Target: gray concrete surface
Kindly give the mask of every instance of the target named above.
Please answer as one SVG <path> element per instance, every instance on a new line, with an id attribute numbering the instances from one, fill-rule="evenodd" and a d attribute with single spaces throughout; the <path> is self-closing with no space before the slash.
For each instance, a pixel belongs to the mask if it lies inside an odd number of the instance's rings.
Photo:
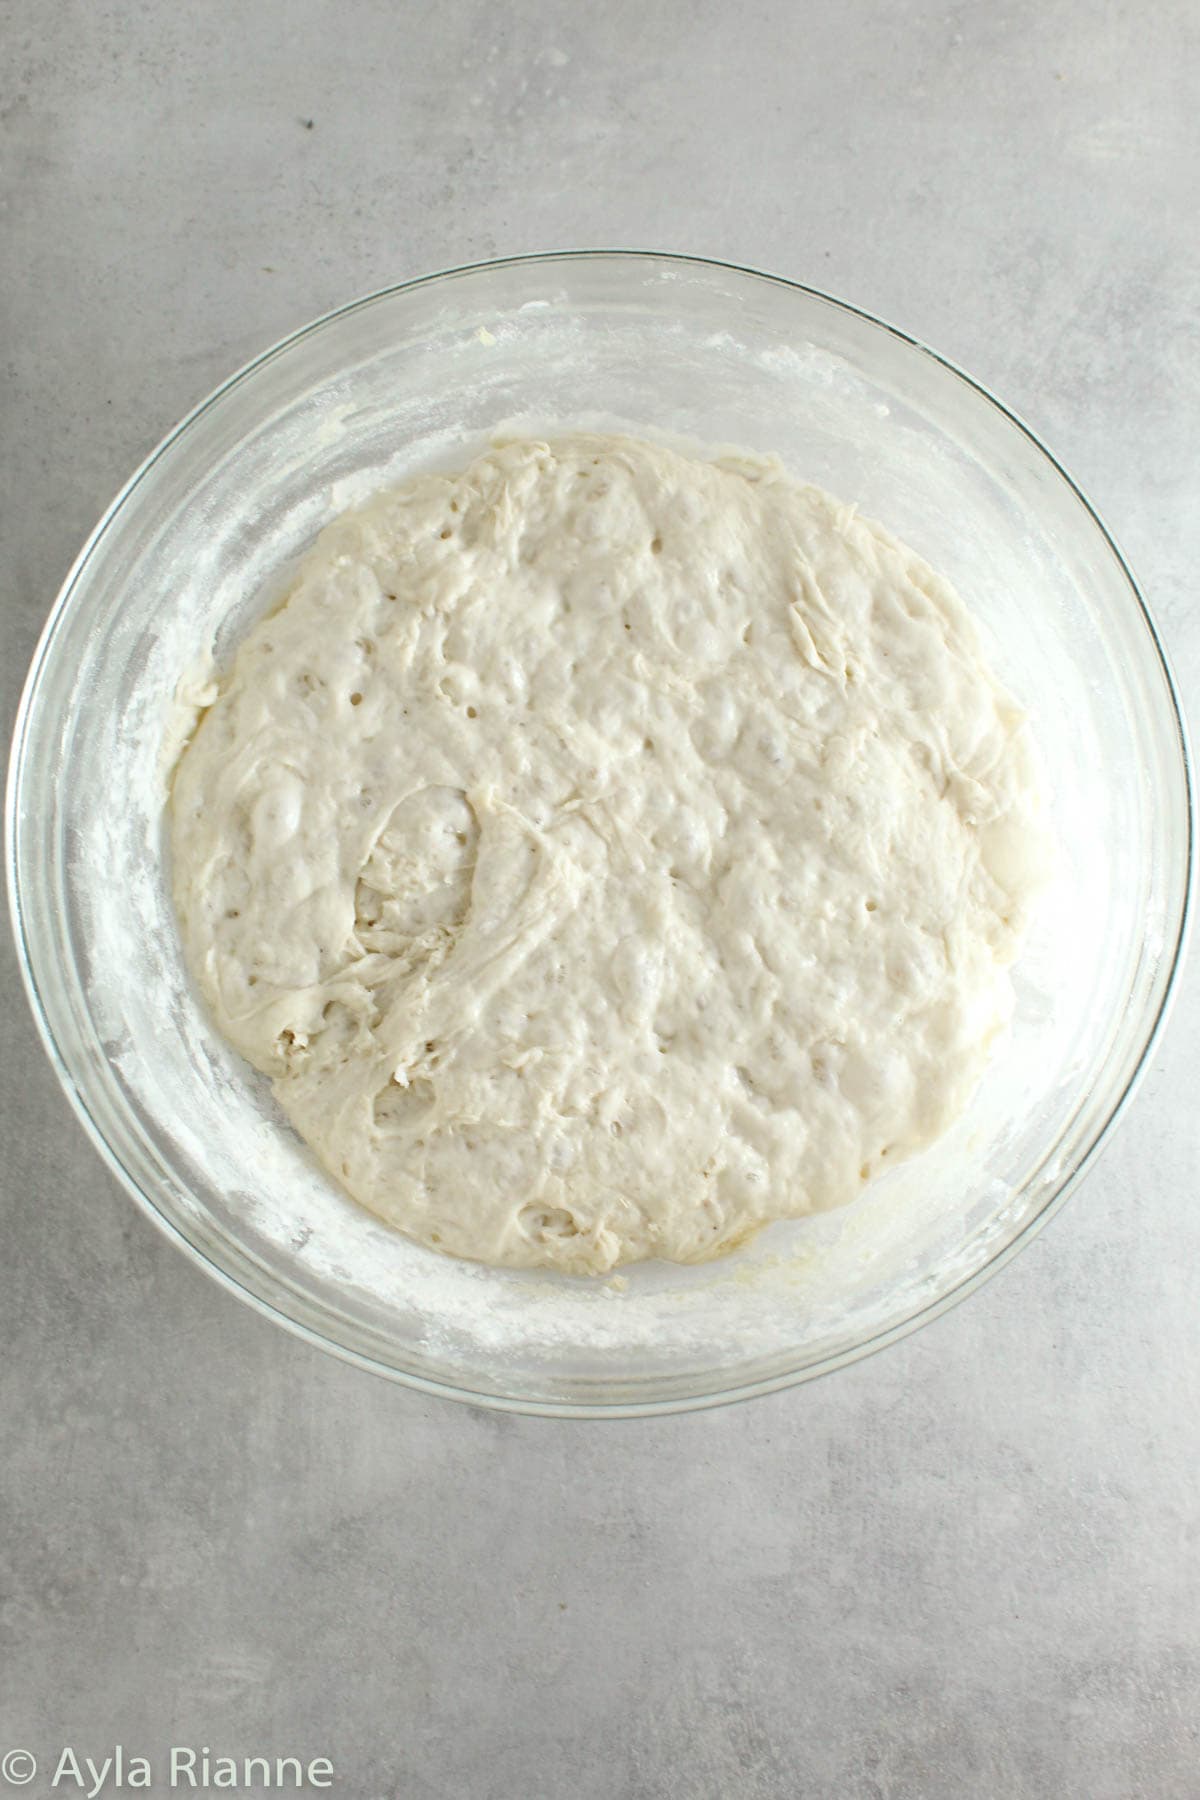
<path id="1" fill-rule="evenodd" d="M 612 1426 L 503 1419 L 416 1397 L 307 1350 L 218 1290 L 166 1245 L 102 1170 L 59 1098 L 6 955 L 3 996 L 3 1310 L 0 1358 L 0 1751 L 27 1748 L 42 1766 L 25 1794 L 46 1794 L 59 1752 L 161 1756 L 168 1745 L 331 1759 L 342 1800 L 540 1800 L 544 1797 L 785 1800 L 1182 1800 L 1200 1794 L 1200 1222 L 1195 1084 L 1200 1018 L 1193 976 L 1134 1111 L 1105 1160 L 1043 1239 L 966 1307 L 881 1357 L 814 1387 L 716 1414 Z M 1200 681 L 1196 478 L 1200 269 L 1196 119 L 1200 16 L 1190 0 L 795 4 L 406 0 L 177 7 L 140 0 L 8 0 L 1 57 L 4 683 L 10 709 L 41 620 L 82 536 L 134 463 L 216 379 L 277 335 L 352 294 L 436 266 L 529 248 L 615 242 L 693 250 L 771 268 L 853 298 L 931 341 L 994 386 L 1046 436 L 1113 522 L 1158 611 L 1186 693 Z"/>

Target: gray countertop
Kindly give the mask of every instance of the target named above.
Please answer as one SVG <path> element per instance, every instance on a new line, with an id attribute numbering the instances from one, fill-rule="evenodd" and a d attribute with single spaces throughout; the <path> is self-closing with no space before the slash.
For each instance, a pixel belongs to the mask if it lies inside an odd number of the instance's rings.
<path id="1" fill-rule="evenodd" d="M 1103 1160 L 1049 1231 L 967 1305 L 875 1359 L 804 1389 L 712 1414 L 612 1425 L 493 1417 L 391 1387 L 296 1342 L 203 1278 L 138 1213 L 82 1138 L 37 1043 L 6 944 L 2 1036 L 4 1298 L 0 1360 L 0 1751 L 28 1749 L 41 1766 L 26 1794 L 45 1794 L 61 1753 L 147 1755 L 164 1790 L 167 1746 L 330 1760 L 344 1800 L 607 1800 L 627 1796 L 764 1800 L 1176 1800 L 1200 1795 L 1200 1117 L 1195 1102 L 1200 1006 L 1190 978 L 1134 1108 Z M 10 714 L 38 629 L 82 537 L 136 461 L 220 377 L 277 336 L 355 293 L 440 266 L 521 250 L 610 242 L 688 250 L 768 268 L 844 295 L 932 343 L 993 387 L 1041 433 L 1094 498 L 1138 570 L 1188 697 L 1200 681 L 1196 416 L 1200 388 L 1197 94 L 1200 14 L 1189 0 L 1144 7 L 1052 0 L 755 4 L 426 0 L 205 6 L 14 0 L 0 62 L 3 206 L 3 680 Z"/>

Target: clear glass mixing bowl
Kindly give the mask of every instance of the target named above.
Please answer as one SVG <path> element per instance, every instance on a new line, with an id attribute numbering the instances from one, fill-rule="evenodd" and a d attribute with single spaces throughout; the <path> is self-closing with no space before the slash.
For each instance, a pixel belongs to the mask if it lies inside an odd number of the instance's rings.
<path id="1" fill-rule="evenodd" d="M 1143 1068 L 1181 957 L 1192 864 L 1191 787 L 1181 714 L 1154 627 L 1115 545 L 1076 487 L 1030 433 L 974 382 L 898 331 L 810 289 L 709 261 L 600 251 L 519 259 L 443 273 L 362 300 L 298 332 L 228 381 L 165 441 L 112 504 L 71 571 L 36 653 L 16 730 L 9 790 L 9 871 L 16 932 L 34 1012 L 68 1095 L 107 1162 L 161 1227 L 224 1284 L 309 1339 L 415 1386 L 502 1407 L 566 1414 L 629 1414 L 695 1406 L 764 1391 L 838 1367 L 934 1316 L 1002 1263 L 1044 1221 L 1095 1155 Z M 846 1212 L 773 1228 L 727 1261 L 688 1270 L 648 1264 L 609 1284 L 490 1270 L 417 1249 L 335 1192 L 278 1114 L 266 1085 L 216 1035 L 183 969 L 165 871 L 163 805 L 173 697 L 181 675 L 212 642 L 220 660 L 322 523 L 362 494 L 419 469 L 462 462 L 498 430 L 542 433 L 579 424 L 778 453 L 794 472 L 859 503 L 950 577 L 987 630 L 997 671 L 1031 711 L 1051 792 L 1059 868 L 1016 974 L 1017 1016 L 968 1113 L 945 1141 L 873 1186 Z"/>

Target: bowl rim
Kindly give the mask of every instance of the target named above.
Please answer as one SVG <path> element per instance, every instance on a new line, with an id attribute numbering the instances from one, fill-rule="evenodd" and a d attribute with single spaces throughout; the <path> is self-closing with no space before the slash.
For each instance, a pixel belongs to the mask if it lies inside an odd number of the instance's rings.
<path id="1" fill-rule="evenodd" d="M 1140 1085 L 1177 993 L 1192 923 L 1196 878 L 1197 796 L 1187 725 L 1173 669 L 1157 627 L 1123 551 L 1088 496 L 1024 419 L 960 366 L 910 333 L 869 311 L 815 286 L 721 258 L 652 249 L 585 247 L 518 254 L 453 265 L 360 295 L 289 332 L 236 369 L 190 409 L 137 466 L 98 519 L 69 568 L 38 637 L 15 715 L 5 793 L 5 864 L 10 917 L 23 985 L 45 1053 L 77 1118 L 106 1166 L 160 1231 L 221 1286 L 293 1335 L 353 1365 L 426 1394 L 510 1413 L 556 1418 L 635 1418 L 704 1410 L 797 1386 L 872 1355 L 949 1311 L 1006 1266 L 1049 1222 L 1095 1163 Z M 854 316 L 908 346 L 955 377 L 1001 415 L 1043 456 L 1085 511 L 1111 554 L 1141 617 L 1168 692 L 1184 789 L 1184 882 L 1165 985 L 1135 1063 L 1123 1087 L 1079 1160 L 1006 1244 L 946 1292 L 870 1337 L 811 1363 L 705 1393 L 646 1400 L 562 1400 L 494 1393 L 404 1370 L 341 1342 L 264 1297 L 190 1239 L 128 1170 L 101 1130 L 52 1028 L 28 942 L 18 866 L 22 832 L 19 806 L 27 743 L 43 670 L 80 578 L 107 531 L 149 473 L 197 421 L 229 393 L 311 336 L 376 303 L 459 276 L 560 263 L 603 260 L 714 269 L 795 292 Z"/>

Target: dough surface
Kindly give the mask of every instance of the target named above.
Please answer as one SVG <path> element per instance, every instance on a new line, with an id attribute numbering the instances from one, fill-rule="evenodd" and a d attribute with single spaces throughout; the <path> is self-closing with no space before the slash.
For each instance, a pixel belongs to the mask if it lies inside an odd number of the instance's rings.
<path id="1" fill-rule="evenodd" d="M 336 1179 L 365 1206 L 424 1244 L 489 1263 L 590 1272 L 649 1257 L 696 1261 L 732 1248 L 768 1220 L 836 1206 L 945 1129 L 966 1103 L 1011 1004 L 1008 978 L 1036 880 L 1037 807 L 1030 746 L 1020 710 L 989 673 L 962 603 L 916 555 L 846 505 L 751 458 L 704 462 L 635 439 L 580 435 L 499 445 L 456 476 L 423 476 L 338 519 L 319 536 L 282 606 L 250 632 L 174 771 L 172 818 L 176 902 L 188 962 L 224 1034 L 273 1084 L 287 1116 Z"/>

